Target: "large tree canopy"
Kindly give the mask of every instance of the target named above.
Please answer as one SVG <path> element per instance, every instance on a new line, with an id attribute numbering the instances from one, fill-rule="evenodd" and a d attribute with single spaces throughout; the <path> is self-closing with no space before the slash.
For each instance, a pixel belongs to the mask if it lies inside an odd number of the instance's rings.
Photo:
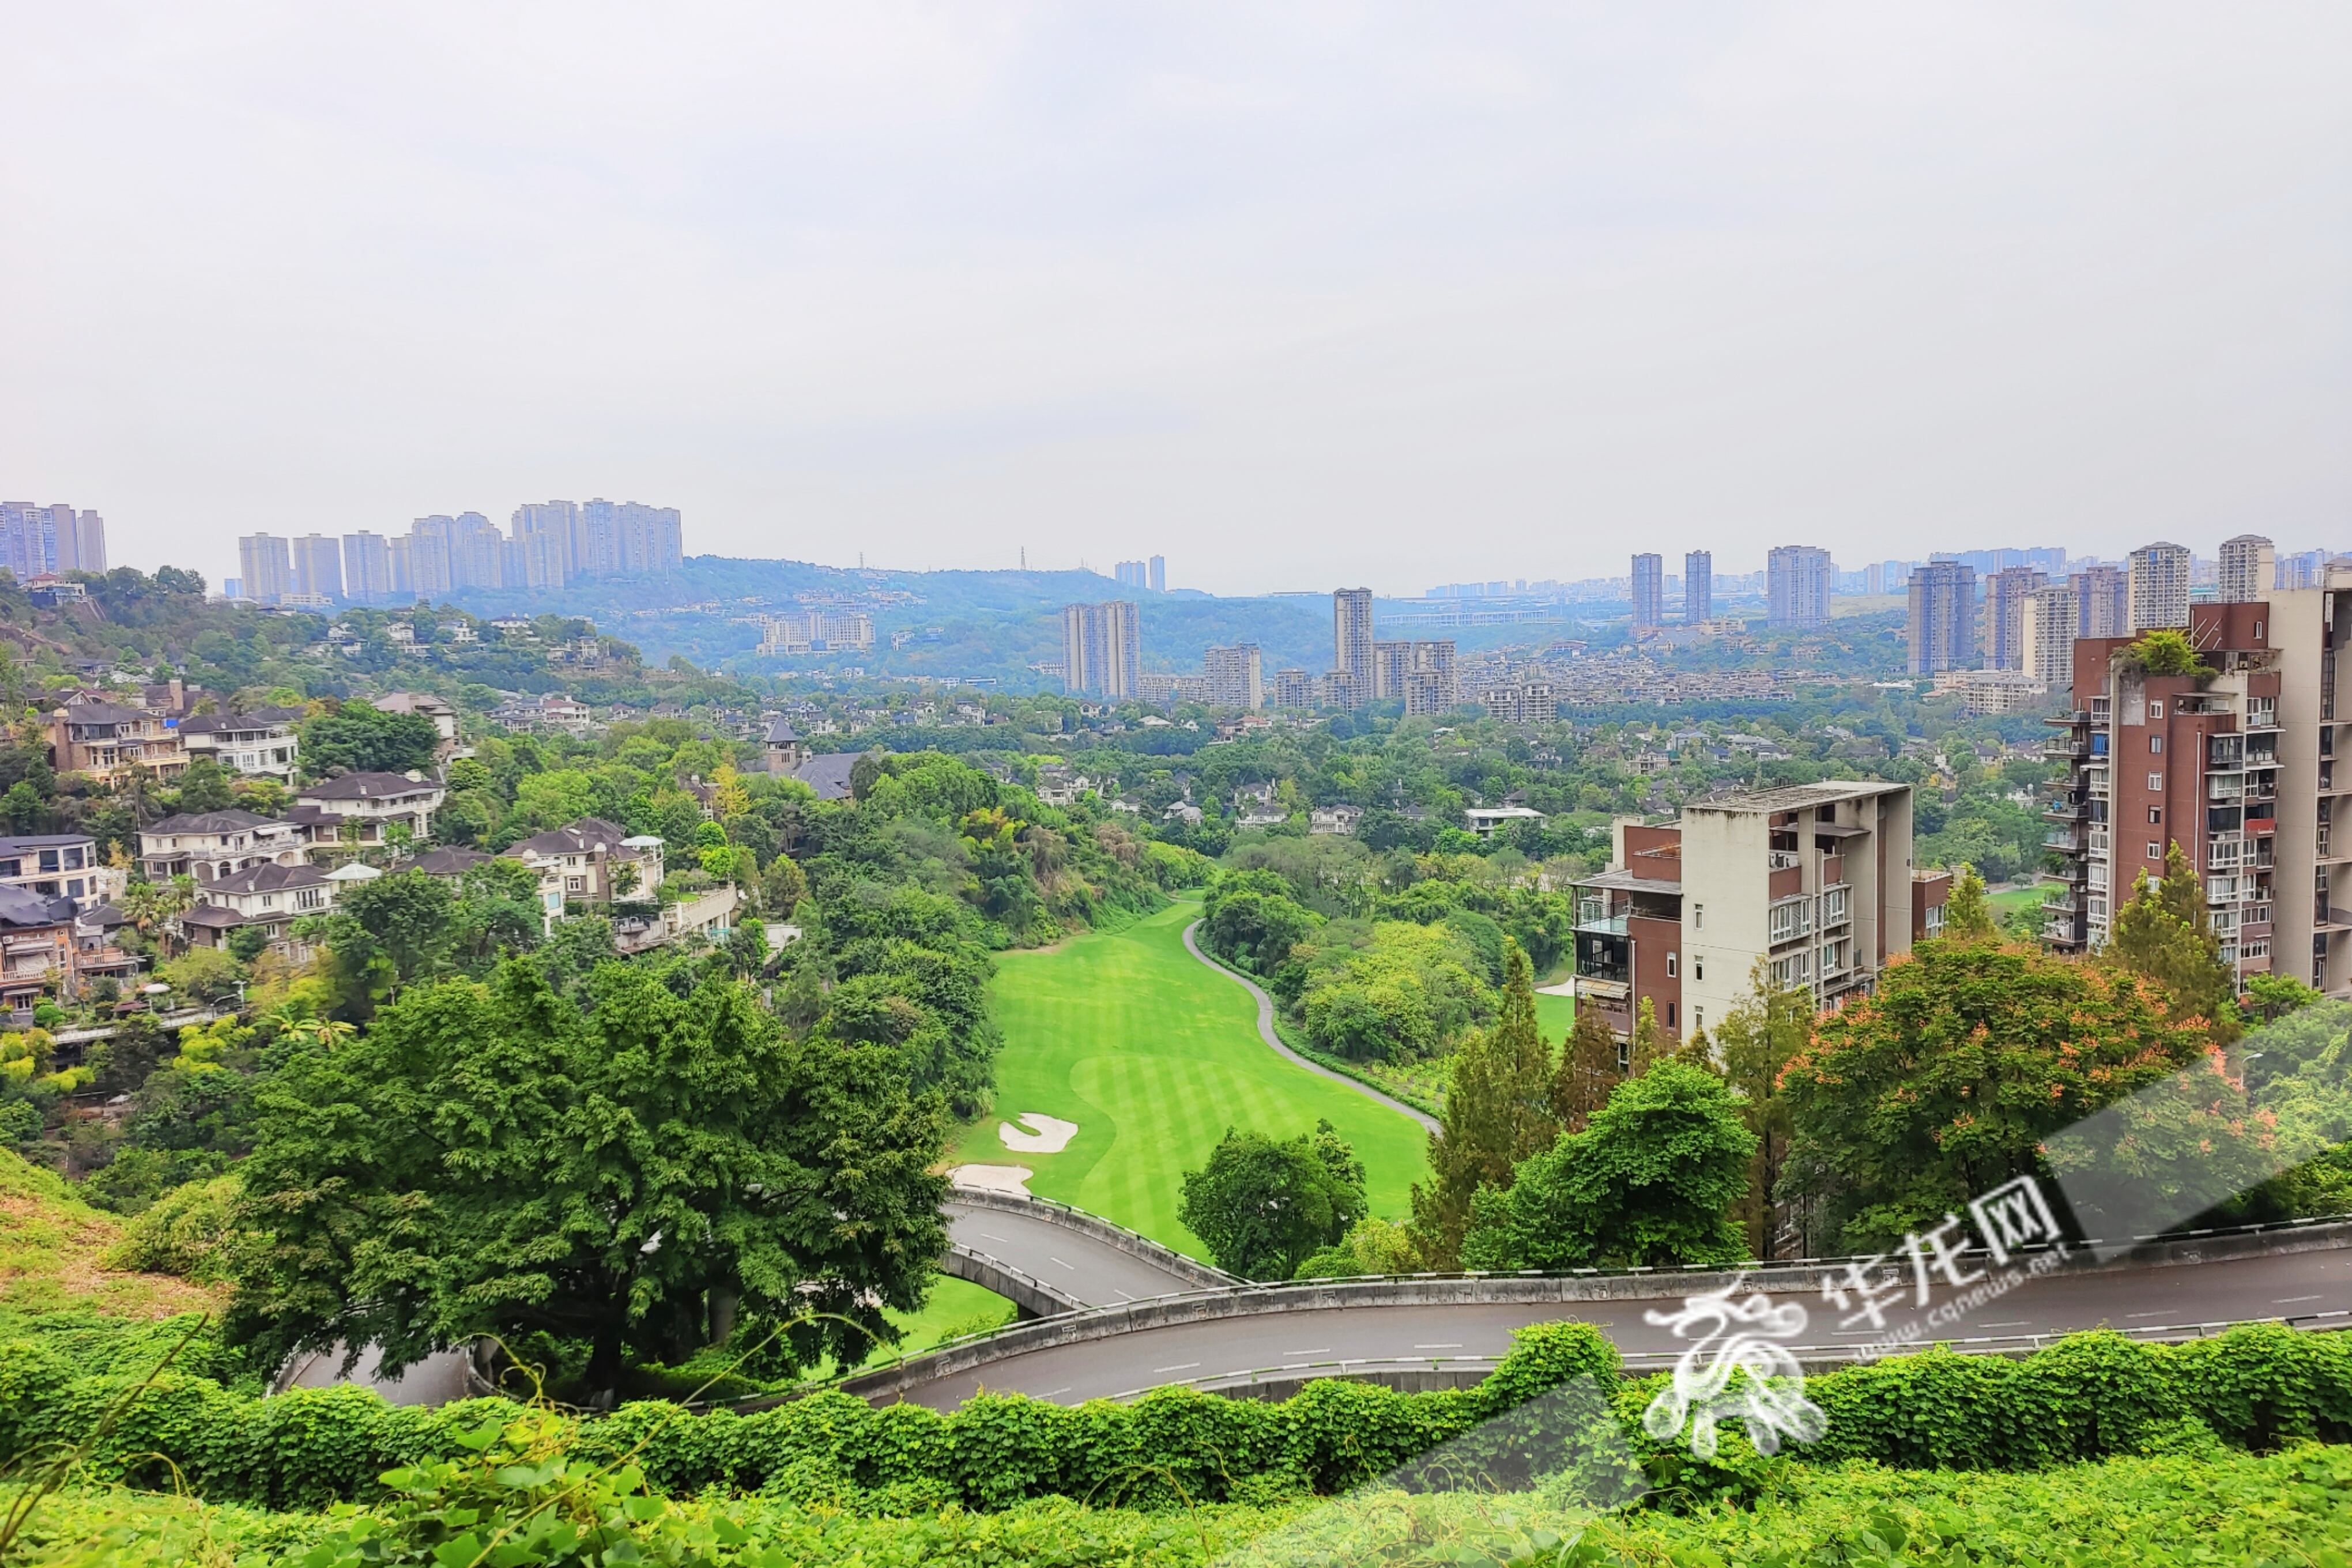
<path id="1" fill-rule="evenodd" d="M 726 1333 L 739 1302 L 773 1321 L 813 1310 L 835 1315 L 794 1331 L 795 1350 L 860 1358 L 875 1341 L 896 1338 L 880 1309 L 915 1310 L 947 1238 L 938 1215 L 946 1183 L 929 1170 L 941 1151 L 945 1117 L 936 1096 L 910 1097 L 901 1056 L 891 1046 L 786 1035 L 743 985 L 712 978 L 681 997 L 646 967 L 607 963 L 594 973 L 593 1015 L 564 1002 L 527 962 L 506 963 L 488 984 L 457 980 L 413 989 L 380 1014 L 365 1037 L 292 1061 L 264 1094 L 260 1137 L 247 1162 L 231 1332 L 273 1354 L 335 1342 L 378 1344 L 393 1368 L 480 1333 L 588 1343 L 590 1386 L 611 1389 L 627 1356 L 677 1358 Z"/>
<path id="2" fill-rule="evenodd" d="M 422 714 L 386 712 L 362 700 L 344 702 L 337 710 L 309 720 L 301 731 L 301 762 L 312 777 L 323 776 L 331 771 L 404 773 L 431 766 L 440 736 L 433 720 Z"/>
<path id="3" fill-rule="evenodd" d="M 1594 1266 L 1710 1266 L 1737 1262 L 1748 1254 L 1742 1227 L 1733 1211 L 1744 1193 L 1757 1141 L 1742 1123 L 1739 1105 L 1721 1079 L 1696 1067 L 1670 1059 L 1618 1087 L 1580 1132 L 1564 1134 L 1549 1149 L 1521 1162 L 1507 1192 L 1489 1185 L 1477 1191 L 1461 1255 L 1465 1268 L 1491 1269 L 1558 1268 Z"/>
<path id="4" fill-rule="evenodd" d="M 1365 1213 L 1364 1168 L 1328 1121 L 1321 1121 L 1314 1133 L 1285 1141 L 1229 1130 L 1202 1169 L 1184 1173 L 1178 1217 L 1207 1245 L 1220 1268 L 1248 1279 L 1288 1279 L 1307 1256 L 1337 1243 Z"/>
<path id="5" fill-rule="evenodd" d="M 1883 971 L 1876 992 L 1821 1021 L 1811 1044 L 1789 1061 L 1780 1077 L 1794 1130 L 1786 1183 L 1811 1187 L 1829 1208 L 1829 1230 L 1853 1250 L 1876 1250 L 1961 1208 L 1969 1199 L 2021 1174 L 2048 1174 L 2040 1147 L 2048 1136 L 2201 1057 L 2210 1044 L 2203 1018 L 2176 1016 L 2157 984 L 2116 969 L 2066 962 L 2023 948 L 1985 942 L 1930 941 Z"/>

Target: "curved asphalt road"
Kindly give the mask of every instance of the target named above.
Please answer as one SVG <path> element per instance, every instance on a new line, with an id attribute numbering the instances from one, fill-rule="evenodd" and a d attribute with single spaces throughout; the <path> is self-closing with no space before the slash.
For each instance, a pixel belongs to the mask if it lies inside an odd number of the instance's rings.
<path id="1" fill-rule="evenodd" d="M 1041 1207 L 1034 1215 L 964 1204 L 950 1198 L 943 1209 L 952 1242 L 1018 1269 L 1091 1306 L 1109 1306 L 1197 1289 L 1192 1281 L 1055 1220 L 1052 1210 Z"/>
<path id="2" fill-rule="evenodd" d="M 1270 996 L 1258 985 L 1203 954 L 1194 938 L 1201 923 L 1198 920 L 1186 927 L 1181 934 L 1184 946 L 1202 963 L 1244 987 L 1255 1000 L 1258 1007 L 1257 1030 L 1264 1043 L 1286 1060 L 1311 1073 L 1322 1076 L 1414 1121 L 1427 1131 L 1436 1132 L 1441 1125 L 1436 1120 L 1360 1082 L 1299 1056 L 1281 1041 L 1274 1027 L 1274 1005 Z"/>
<path id="3" fill-rule="evenodd" d="M 1344 1360 L 1385 1362 L 1503 1355 L 1509 1350 L 1511 1330 L 1535 1321 L 1591 1321 L 1627 1352 L 1681 1351 L 1686 1344 L 1644 1321 L 1644 1310 L 1675 1309 L 1678 1300 L 1309 1308 L 1136 1330 L 1102 1339 L 1035 1350 L 909 1388 L 899 1398 L 947 1410 L 981 1390 L 1024 1393 L 1063 1403 L 1124 1394 L 1170 1382 L 1213 1382 L 1225 1374 Z M 2352 1248 L 2032 1279 L 1957 1322 L 1927 1331 L 1924 1339 L 2009 1338 L 2108 1327 L 2137 1330 L 2352 1312 Z M 1777 1297 L 1807 1304 L 1809 1330 L 1791 1344 L 1811 1359 L 1834 1358 L 1884 1335 L 1865 1322 L 1843 1329 L 1839 1312 L 1814 1297 Z M 1907 1289 L 1888 1324 L 1904 1322 L 1912 1313 Z M 1951 1293 L 1938 1291 L 1928 1310 Z"/>

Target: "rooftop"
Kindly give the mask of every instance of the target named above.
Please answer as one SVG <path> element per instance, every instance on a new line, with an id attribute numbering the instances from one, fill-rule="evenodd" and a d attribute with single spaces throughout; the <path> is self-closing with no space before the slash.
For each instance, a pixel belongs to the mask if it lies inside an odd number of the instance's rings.
<path id="1" fill-rule="evenodd" d="M 1879 781 L 1850 781 L 1789 786 L 1731 795 L 1717 800 L 1685 805 L 1685 812 L 1696 811 L 1732 813 L 1774 813 L 1808 808 L 1846 801 L 1866 799 L 1909 791 L 1909 784 Z"/>
<path id="2" fill-rule="evenodd" d="M 441 790 L 444 786 L 431 780 L 413 780 L 400 774 L 385 773 L 352 773 L 310 785 L 298 792 L 298 798 L 320 800 L 384 798 Z"/>

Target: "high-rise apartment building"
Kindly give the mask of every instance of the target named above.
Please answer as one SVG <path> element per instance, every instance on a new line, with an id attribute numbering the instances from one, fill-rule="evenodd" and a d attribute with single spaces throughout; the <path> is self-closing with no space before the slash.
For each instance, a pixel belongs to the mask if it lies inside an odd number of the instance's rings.
<path id="1" fill-rule="evenodd" d="M 1973 668 L 1976 662 L 1976 621 L 1975 573 L 1971 567 L 1951 561 L 1933 561 L 1914 570 L 1909 579 L 1908 672 L 1916 676 Z"/>
<path id="2" fill-rule="evenodd" d="M 39 575 L 79 571 L 103 574 L 108 566 L 103 521 L 95 510 L 76 511 L 70 505 L 0 501 L 0 564 L 21 583 Z"/>
<path id="3" fill-rule="evenodd" d="M 1150 589 L 1154 592 L 1164 592 L 1166 588 L 1166 567 L 1164 556 L 1155 554 L 1150 558 Z"/>
<path id="4" fill-rule="evenodd" d="M 1828 620 L 1834 568 L 1828 552 L 1815 547 L 1784 546 L 1772 548 L 1768 553 L 1767 574 L 1768 620 L 1771 626 L 1807 628 L 1822 626 Z"/>
<path id="5" fill-rule="evenodd" d="M 1609 868 L 1575 881 L 1575 1005 L 1593 1009 L 1622 1038 L 1631 1036 L 1642 1000 L 1652 1002 L 1658 1023 L 1677 1037 L 1719 1025 L 1748 994 L 1759 960 L 1776 984 L 1808 991 L 1822 1008 L 1869 989 L 1886 963 L 1910 952 L 1916 924 L 1940 927 L 1940 915 L 1923 921 L 1926 905 L 1939 904 L 1948 879 L 1915 893 L 1911 786 L 1880 783 L 1827 783 L 1763 791 L 1683 807 L 1678 822 L 1652 827 L 1632 817 L 1617 819 Z"/>
<path id="6" fill-rule="evenodd" d="M 2219 550 L 2217 595 L 2222 602 L 2248 602 L 2265 599 L 2277 586 L 2274 549 L 2271 540 L 2252 534 L 2242 534 L 2225 541 Z"/>
<path id="7" fill-rule="evenodd" d="M 2135 632 L 2163 628 L 2185 628 L 2189 626 L 2192 563 L 2189 551 L 2175 544 L 2158 542 L 2132 551 L 2129 557 L 2130 629 Z"/>
<path id="8" fill-rule="evenodd" d="M 347 595 L 352 602 L 364 605 L 381 605 L 390 602 L 394 592 L 390 553 L 385 537 L 370 531 L 362 531 L 342 536 L 344 576 Z"/>
<path id="9" fill-rule="evenodd" d="M 1334 671 L 1346 674 L 1350 679 L 1335 689 L 1348 700 L 1334 705 L 1358 709 L 1372 698 L 1375 689 L 1373 595 L 1369 588 L 1340 589 L 1334 592 Z"/>
<path id="10" fill-rule="evenodd" d="M 1211 705 L 1253 711 L 1264 707 L 1262 652 L 1256 644 L 1243 644 L 1230 647 L 1211 647 L 1203 656 L 1203 674 Z"/>
<path id="11" fill-rule="evenodd" d="M 1635 554 L 1632 557 L 1631 582 L 1632 626 L 1637 629 L 1658 627 L 1664 625 L 1664 578 L 1662 555 L 1651 552 Z"/>
<path id="12" fill-rule="evenodd" d="M 1404 696 L 1406 684 L 1413 668 L 1413 644 L 1408 640 L 1375 641 L 1373 647 L 1372 681 L 1370 696 L 1372 700 L 1401 699 Z"/>
<path id="13" fill-rule="evenodd" d="M 1145 560 L 1116 563 L 1114 574 L 1116 581 L 1120 587 L 1139 590 L 1148 589 L 1150 582 L 1150 565 Z"/>
<path id="14" fill-rule="evenodd" d="M 1706 551 L 1686 552 L 1684 577 L 1684 624 L 1697 625 L 1713 620 L 1711 552 Z"/>
<path id="15" fill-rule="evenodd" d="M 1067 605 L 1064 612 L 1065 647 L 1065 688 L 1066 691 L 1093 693 L 1121 700 L 1136 696 L 1140 671 L 1139 625 L 1136 605 L 1123 600 L 1099 604 Z"/>
<path id="16" fill-rule="evenodd" d="M 2069 576 L 2077 613 L 2077 637 L 2111 637 L 2126 636 L 2131 631 L 2127 573 L 2110 565 L 2095 565 Z"/>
<path id="17" fill-rule="evenodd" d="M 510 516 L 511 540 L 521 547 L 522 581 L 509 581 L 507 587 L 561 587 L 580 574 L 573 563 L 573 544 L 579 531 L 579 507 L 565 500 L 518 506 Z"/>
<path id="18" fill-rule="evenodd" d="M 1450 711 L 1460 700 L 1455 641 L 1451 639 L 1414 640 L 1412 663 L 1403 691 L 1407 716 L 1439 716 Z"/>
<path id="19" fill-rule="evenodd" d="M 290 541 L 290 565 L 294 593 L 306 596 L 340 602 L 344 596 L 339 540 L 313 532 Z"/>
<path id="20" fill-rule="evenodd" d="M 2021 670 L 2027 668 L 2030 654 L 2027 608 L 2032 594 L 2047 585 L 2046 574 L 2037 568 L 2014 565 L 1994 572 L 1984 583 L 1984 664 L 1987 668 Z"/>
<path id="21" fill-rule="evenodd" d="M 1277 670 L 1273 678 L 1268 695 L 1268 705 L 1279 710 L 1309 710 L 1317 705 L 1317 679 L 1305 669 L 1293 668 Z"/>
<path id="22" fill-rule="evenodd" d="M 241 575 L 245 596 L 263 605 L 277 605 L 286 594 L 295 591 L 287 541 L 264 532 L 238 539 Z"/>
<path id="23" fill-rule="evenodd" d="M 2027 595 L 2023 605 L 2021 640 L 2026 649 L 2024 671 L 2054 692 L 2066 689 L 2072 682 L 2073 647 L 2079 616 L 2072 585 L 2063 582 L 2035 588 Z"/>

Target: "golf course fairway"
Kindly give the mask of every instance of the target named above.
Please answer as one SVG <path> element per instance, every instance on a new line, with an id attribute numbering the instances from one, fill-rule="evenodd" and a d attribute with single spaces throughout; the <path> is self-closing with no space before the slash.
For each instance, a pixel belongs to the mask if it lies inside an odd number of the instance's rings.
<path id="1" fill-rule="evenodd" d="M 1276 1057 L 1256 1036 L 1255 1004 L 1240 984 L 1188 954 L 1180 936 L 1201 913 L 1198 900 L 1184 900 L 1120 931 L 1084 933 L 1046 951 L 1000 953 L 991 996 L 1005 1041 L 996 1064 L 996 1111 L 963 1131 L 952 1162 L 1025 1165 L 1031 1193 L 1071 1204 L 1202 1258 L 1209 1254 L 1176 1218 L 1181 1174 L 1202 1166 L 1228 1127 L 1288 1138 L 1329 1120 L 1364 1163 L 1372 1213 L 1399 1220 L 1409 1215 L 1408 1187 L 1427 1176 L 1424 1134 L 1410 1119 Z M 1033 1112 L 1076 1124 L 1076 1133 L 1056 1152 L 1014 1152 L 1000 1138 L 999 1125 Z"/>

